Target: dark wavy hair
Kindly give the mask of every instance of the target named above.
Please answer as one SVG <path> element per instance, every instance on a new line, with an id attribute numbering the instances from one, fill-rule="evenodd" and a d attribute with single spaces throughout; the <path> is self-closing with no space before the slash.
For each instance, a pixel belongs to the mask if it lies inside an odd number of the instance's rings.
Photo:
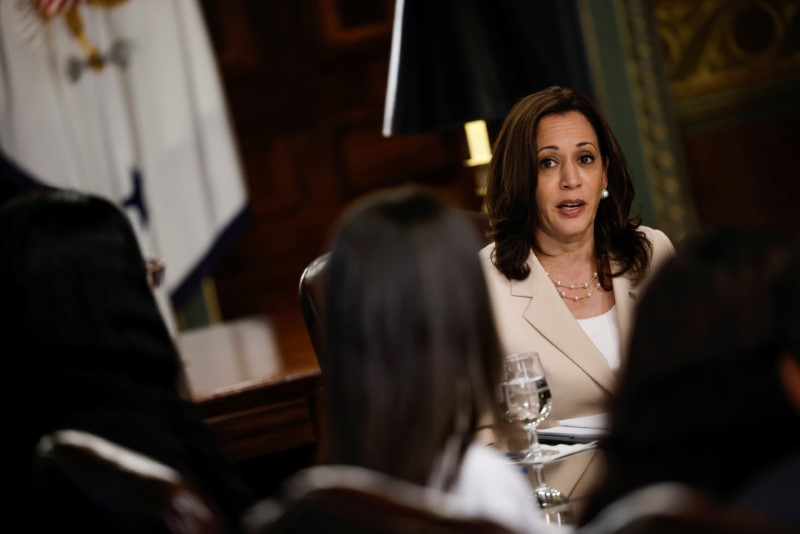
<path id="1" fill-rule="evenodd" d="M 496 403 L 493 392 L 497 380 L 501 356 L 488 295 L 477 253 L 482 245 L 473 226 L 460 211 L 424 191 L 409 187 L 376 193 L 358 203 L 346 213 L 333 240 L 327 282 L 327 317 L 328 361 L 323 372 L 330 427 L 326 462 L 362 466 L 414 483 L 428 485 L 433 472 L 447 463 L 447 472 L 440 473 L 445 488 L 456 479 L 465 450 L 474 437 L 481 416 L 494 413 Z"/>
<path id="2" fill-rule="evenodd" d="M 510 111 L 494 144 L 493 155 L 488 172 L 486 200 L 491 221 L 490 235 L 496 243 L 492 259 L 496 268 L 510 280 L 525 280 L 529 274 L 530 268 L 527 262 L 531 250 L 539 251 L 534 232 L 539 224 L 539 211 L 535 201 L 538 176 L 536 136 L 539 123 L 544 116 L 575 111 L 582 114 L 592 126 L 598 138 L 600 152 L 607 170 L 609 197 L 601 201 L 596 216 L 594 231 L 597 268 L 604 289 L 611 289 L 611 278 L 631 272 L 634 285 L 647 274 L 652 246 L 638 227 L 640 223 L 639 217 L 629 217 L 634 190 L 626 160 L 615 136 L 595 105 L 583 93 L 567 88 L 551 87 L 521 99 Z M 619 262 L 621 266 L 617 272 L 611 272 L 611 260 Z"/>
<path id="3" fill-rule="evenodd" d="M 3 342 L 24 358 L 29 368 L 56 373 L 69 372 L 106 372 L 175 389 L 180 377 L 180 359 L 159 311 L 148 282 L 145 264 L 132 228 L 126 216 L 110 202 L 95 196 L 59 190 L 44 190 L 13 199 L 0 209 L 0 278 L 3 284 L 3 296 L 0 300 L 0 320 L 5 332 Z"/>

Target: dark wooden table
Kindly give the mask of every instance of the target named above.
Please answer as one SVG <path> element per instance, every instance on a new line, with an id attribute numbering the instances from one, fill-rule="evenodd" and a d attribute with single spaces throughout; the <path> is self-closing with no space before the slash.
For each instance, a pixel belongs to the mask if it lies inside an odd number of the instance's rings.
<path id="1" fill-rule="evenodd" d="M 270 320 L 263 316 L 224 323 L 183 333 L 178 338 L 178 346 L 184 360 L 189 385 L 194 403 L 201 414 L 218 436 L 224 448 L 237 461 L 263 456 L 318 442 L 321 389 L 320 371 L 314 356 L 283 356 L 278 348 Z"/>

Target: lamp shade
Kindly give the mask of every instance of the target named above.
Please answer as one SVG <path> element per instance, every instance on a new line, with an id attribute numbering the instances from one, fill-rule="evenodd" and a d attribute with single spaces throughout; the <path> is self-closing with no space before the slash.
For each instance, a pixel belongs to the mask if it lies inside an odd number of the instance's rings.
<path id="1" fill-rule="evenodd" d="M 583 40 L 575 0 L 397 0 L 396 5 L 383 131 L 385 135 L 420 133 L 457 126 L 473 120 L 490 120 L 504 117 L 517 99 L 553 84 L 567 86 L 592 94 Z"/>

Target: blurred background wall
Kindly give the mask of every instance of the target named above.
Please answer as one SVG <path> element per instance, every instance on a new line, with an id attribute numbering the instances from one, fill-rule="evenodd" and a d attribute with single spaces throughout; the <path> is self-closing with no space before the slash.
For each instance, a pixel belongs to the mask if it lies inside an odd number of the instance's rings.
<path id="1" fill-rule="evenodd" d="M 208 276 L 205 263 L 193 273 L 204 282 L 177 311 L 178 338 L 190 377 L 207 364 L 209 384 L 192 384 L 204 394 L 194 400 L 260 493 L 267 494 L 289 473 L 313 461 L 320 435 L 319 372 L 299 307 L 298 284 L 304 268 L 324 251 L 332 226 L 348 202 L 371 190 L 413 182 L 430 186 L 464 209 L 479 210 L 488 156 L 471 151 L 463 123 L 477 120 L 491 142 L 516 99 L 551 85 L 569 85 L 589 93 L 606 114 L 629 159 L 637 194 L 633 210 L 647 224 L 664 230 L 675 242 L 696 229 L 725 223 L 772 224 L 798 228 L 800 184 L 800 0 L 403 0 L 402 25 L 396 23 L 396 0 L 176 0 L 168 5 L 183 9 L 199 5 L 220 75 L 247 190 L 247 226 L 224 244 L 230 246 Z M 0 156 L 0 200 L 18 194 L 23 172 Z M 393 119 L 385 123 L 387 87 L 393 54 L 399 68 Z M 191 229 L 174 193 L 160 199 L 180 219 L 173 227 L 181 241 Z M 130 2 L 127 6 L 163 23 L 154 6 Z M 14 106 L 20 123 L 31 122 L 30 109 Z M 392 49 L 394 28 L 402 32 L 404 47 Z M 191 182 L 193 172 L 166 174 L 165 183 L 178 174 Z M 83 15 L 101 16 L 86 3 Z M 148 78 L 170 85 L 168 76 Z M 139 24 L 146 36 L 153 24 Z"/>
<path id="2" fill-rule="evenodd" d="M 297 282 L 304 267 L 323 251 L 329 228 L 348 201 L 376 188 L 410 182 L 429 184 L 466 209 L 480 209 L 475 169 L 465 166 L 469 153 L 462 128 L 456 125 L 421 133 L 382 137 L 381 132 L 395 8 L 393 0 L 201 0 L 222 75 L 245 170 L 253 218 L 251 226 L 214 273 L 222 319 L 265 313 L 273 319 L 281 351 L 310 351 L 297 302 Z M 608 116 L 625 149 L 636 177 L 637 209 L 647 223 L 661 228 L 677 240 L 694 228 L 728 222 L 770 222 L 797 226 L 800 173 L 795 154 L 800 148 L 800 2 L 793 0 L 578 0 L 573 2 L 582 33 L 573 37 L 583 43 L 596 99 Z M 525 21 L 533 34 L 557 24 L 545 16 Z M 489 136 L 497 132 L 502 119 L 487 117 Z M 527 92 L 560 82 L 554 80 Z"/>
<path id="3" fill-rule="evenodd" d="M 585 91 L 602 107 L 626 153 L 637 191 L 633 212 L 677 242 L 696 229 L 730 223 L 800 226 L 800 0 L 209 0 L 66 2 L 31 1 L 0 2 L 0 50 L 17 50 L 19 62 L 0 52 L 0 140 L 15 140 L 0 149 L 0 202 L 40 184 L 36 173 L 3 149 L 17 146 L 13 128 L 38 126 L 26 163 L 35 168 L 52 152 L 71 154 L 70 148 L 48 141 L 60 129 L 39 123 L 64 110 L 68 145 L 87 131 L 84 115 L 117 114 L 122 107 L 107 88 L 133 81 L 142 92 L 166 85 L 170 103 L 137 110 L 159 118 L 141 139 L 167 137 L 163 160 L 172 164 L 171 118 L 186 103 L 214 101 L 213 124 L 225 130 L 196 143 L 199 130 L 187 111 L 182 131 L 186 165 L 144 175 L 146 183 L 165 185 L 164 194 L 151 195 L 171 217 L 165 227 L 175 239 L 158 252 L 167 259 L 167 273 L 176 272 L 175 254 L 203 224 L 189 222 L 190 207 L 208 208 L 225 195 L 202 180 L 196 160 L 210 160 L 213 149 L 224 148 L 226 165 L 207 165 L 237 193 L 208 240 L 222 256 L 201 251 L 185 265 L 192 268 L 165 316 L 176 310 L 177 339 L 187 365 L 198 408 L 262 494 L 270 492 L 289 473 L 313 461 L 320 438 L 320 374 L 299 306 L 298 283 L 305 267 L 324 251 L 334 222 L 351 200 L 376 189 L 408 183 L 426 184 L 466 210 L 480 210 L 488 155 L 471 151 L 464 124 L 474 120 L 492 142 L 509 108 L 521 97 L 551 85 L 568 85 Z M 9 65 L 47 74 L 55 81 L 53 95 L 80 94 L 108 98 L 87 99 L 86 114 L 65 106 L 26 105 L 26 95 L 44 87 L 40 79 L 14 76 Z M 132 34 L 130 49 L 104 48 L 108 69 L 81 54 L 82 19 L 97 44 L 110 37 L 115 24 Z M 50 43 L 58 59 L 44 59 L 30 38 L 61 35 Z M 218 90 L 214 63 L 219 72 L 236 143 L 231 143 Z M 387 82 L 398 65 L 392 119 L 387 121 Z M 204 76 L 181 86 L 170 75 L 193 71 L 187 56 Z M 91 182 L 101 182 L 111 174 L 100 165 L 94 170 L 73 173 Z M 146 221 L 142 191 L 137 185 L 128 201 Z M 240 211 L 244 195 L 231 145 L 235 146 L 247 189 L 247 212 Z M 123 185 L 137 184 L 141 169 L 122 169 Z M 179 179 L 201 194 L 193 197 L 174 185 Z M 118 130 L 133 139 L 135 120 Z M 210 37 L 213 62 L 208 59 L 204 29 Z M 42 8 L 58 10 L 56 17 L 41 17 Z M 66 173 L 61 165 L 51 165 L 55 177 Z M 113 138 L 97 127 L 99 142 Z M 102 164 L 118 161 L 101 153 Z M 84 87 L 69 77 L 82 74 Z"/>

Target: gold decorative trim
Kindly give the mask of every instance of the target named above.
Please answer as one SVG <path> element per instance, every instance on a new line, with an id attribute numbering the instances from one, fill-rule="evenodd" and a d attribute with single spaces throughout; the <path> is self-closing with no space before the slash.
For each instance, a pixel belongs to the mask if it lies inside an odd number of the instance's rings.
<path id="1" fill-rule="evenodd" d="M 667 88 L 660 50 L 661 43 L 656 29 L 652 3 L 641 0 L 615 0 L 614 4 L 623 28 L 623 42 L 630 85 L 634 98 L 637 118 L 654 207 L 660 228 L 678 241 L 696 226 L 696 216 L 690 194 L 672 106 L 672 100 Z"/>
<path id="2" fill-rule="evenodd" d="M 800 9 L 800 3 L 795 0 L 656 0 L 653 10 L 657 31 L 664 44 L 671 90 L 677 100 L 704 99 L 709 96 L 733 91 L 746 92 L 759 86 L 774 85 L 776 80 L 796 80 L 800 78 L 800 34 L 796 30 Z"/>

